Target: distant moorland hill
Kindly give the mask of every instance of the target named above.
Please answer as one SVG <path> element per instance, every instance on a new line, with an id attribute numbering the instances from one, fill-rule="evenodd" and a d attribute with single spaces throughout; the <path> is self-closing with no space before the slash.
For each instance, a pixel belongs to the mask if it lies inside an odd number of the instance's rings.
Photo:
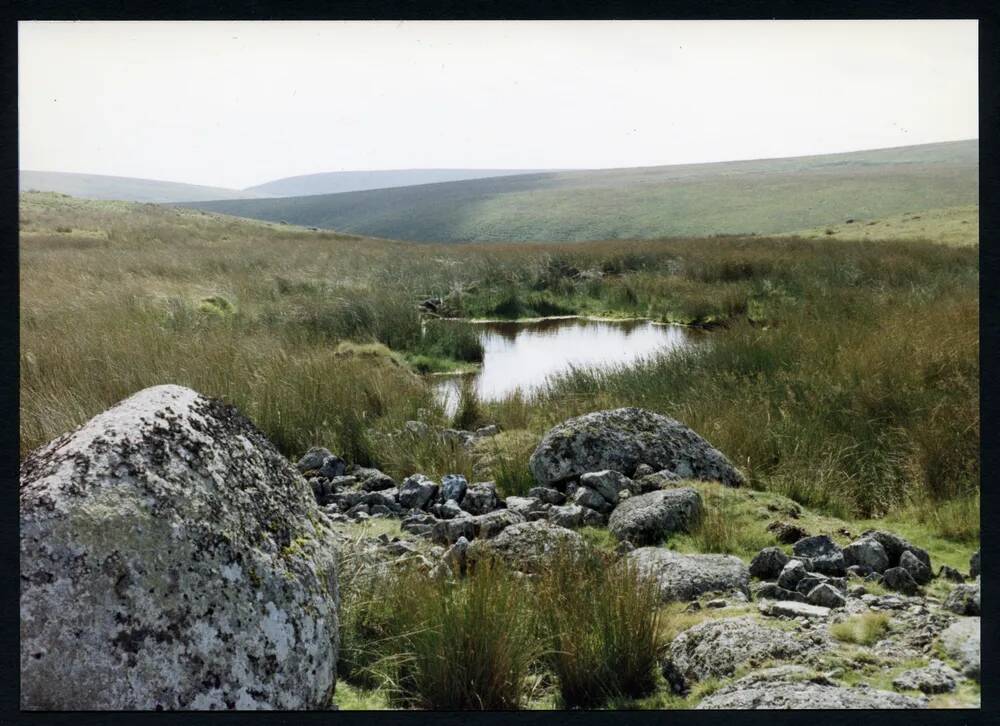
<path id="1" fill-rule="evenodd" d="M 880 219 L 926 209 L 978 204 L 978 139 L 904 147 L 802 157 L 668 166 L 527 174 L 335 194 L 261 199 L 194 201 L 184 206 L 243 217 L 334 229 L 345 232 L 416 241 L 563 241 L 727 234 L 776 234 L 843 223 L 848 219 Z"/>
<path id="2" fill-rule="evenodd" d="M 231 189 L 138 178 L 76 173 L 21 170 L 19 175 L 21 192 L 34 191 L 55 192 L 87 199 L 162 203 L 258 197 L 260 193 Z"/>
<path id="3" fill-rule="evenodd" d="M 545 170 L 517 169 L 405 169 L 401 170 L 351 171 L 311 174 L 284 178 L 247 188 L 247 192 L 254 192 L 261 196 L 285 197 L 340 193 L 356 191 L 409 186 L 415 185 L 537 173 Z"/>

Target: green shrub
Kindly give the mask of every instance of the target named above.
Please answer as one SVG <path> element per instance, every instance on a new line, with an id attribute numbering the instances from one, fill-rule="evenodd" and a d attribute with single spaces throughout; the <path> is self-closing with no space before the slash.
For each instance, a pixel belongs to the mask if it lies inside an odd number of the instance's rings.
<path id="1" fill-rule="evenodd" d="M 839 623 L 835 623 L 830 626 L 830 634 L 840 641 L 869 646 L 875 643 L 889 630 L 889 616 L 884 613 L 865 613 L 850 618 Z"/>

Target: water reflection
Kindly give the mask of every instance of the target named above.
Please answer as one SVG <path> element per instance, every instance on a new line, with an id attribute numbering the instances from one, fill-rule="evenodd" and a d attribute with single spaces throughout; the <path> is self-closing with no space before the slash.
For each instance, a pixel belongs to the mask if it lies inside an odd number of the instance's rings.
<path id="1" fill-rule="evenodd" d="M 645 321 L 589 321 L 574 319 L 550 319 L 536 322 L 507 322 L 482 324 L 481 340 L 484 348 L 484 360 L 481 370 L 471 377 L 480 400 L 498 400 L 518 390 L 528 394 L 543 385 L 548 377 L 572 368 L 602 368 L 635 362 L 664 351 L 686 346 L 694 342 L 697 332 L 682 327 L 658 325 Z M 456 411 L 462 376 L 440 378 L 436 385 L 437 394 L 450 415 Z"/>

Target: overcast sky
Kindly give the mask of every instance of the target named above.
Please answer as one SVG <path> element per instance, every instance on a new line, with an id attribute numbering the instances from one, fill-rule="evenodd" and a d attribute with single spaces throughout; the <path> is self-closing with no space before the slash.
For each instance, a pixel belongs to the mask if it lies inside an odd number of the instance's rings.
<path id="1" fill-rule="evenodd" d="M 417 168 L 590 168 L 685 163 L 810 154 L 978 137 L 977 30 L 976 21 L 895 21 L 603 22 L 31 22 L 19 24 L 20 160 L 24 169 L 110 174 L 240 188 L 287 176 L 324 171 Z"/>

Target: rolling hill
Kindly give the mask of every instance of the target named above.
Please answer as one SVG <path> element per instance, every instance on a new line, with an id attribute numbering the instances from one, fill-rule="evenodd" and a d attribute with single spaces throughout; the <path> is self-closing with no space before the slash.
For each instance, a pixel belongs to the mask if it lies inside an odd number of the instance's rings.
<path id="1" fill-rule="evenodd" d="M 398 170 L 356 171 L 334 172 L 296 176 L 270 181 L 260 185 L 248 187 L 246 191 L 265 196 L 284 197 L 339 193 L 425 184 L 537 173 L 545 170 L 515 169 L 405 169 Z"/>
<path id="2" fill-rule="evenodd" d="M 237 216 L 334 229 L 338 231 L 416 241 L 564 241 L 728 234 L 776 234 L 841 223 L 849 219 L 879 219 L 925 209 L 978 204 L 978 139 L 915 146 L 788 158 L 604 170 L 548 172 L 324 195 L 258 199 L 198 201 L 182 205 Z"/>
<path id="3" fill-rule="evenodd" d="M 55 192 L 87 199 L 162 203 L 242 198 L 263 196 L 259 193 L 232 189 L 137 178 L 77 173 L 20 170 L 20 191 L 36 191 Z"/>

